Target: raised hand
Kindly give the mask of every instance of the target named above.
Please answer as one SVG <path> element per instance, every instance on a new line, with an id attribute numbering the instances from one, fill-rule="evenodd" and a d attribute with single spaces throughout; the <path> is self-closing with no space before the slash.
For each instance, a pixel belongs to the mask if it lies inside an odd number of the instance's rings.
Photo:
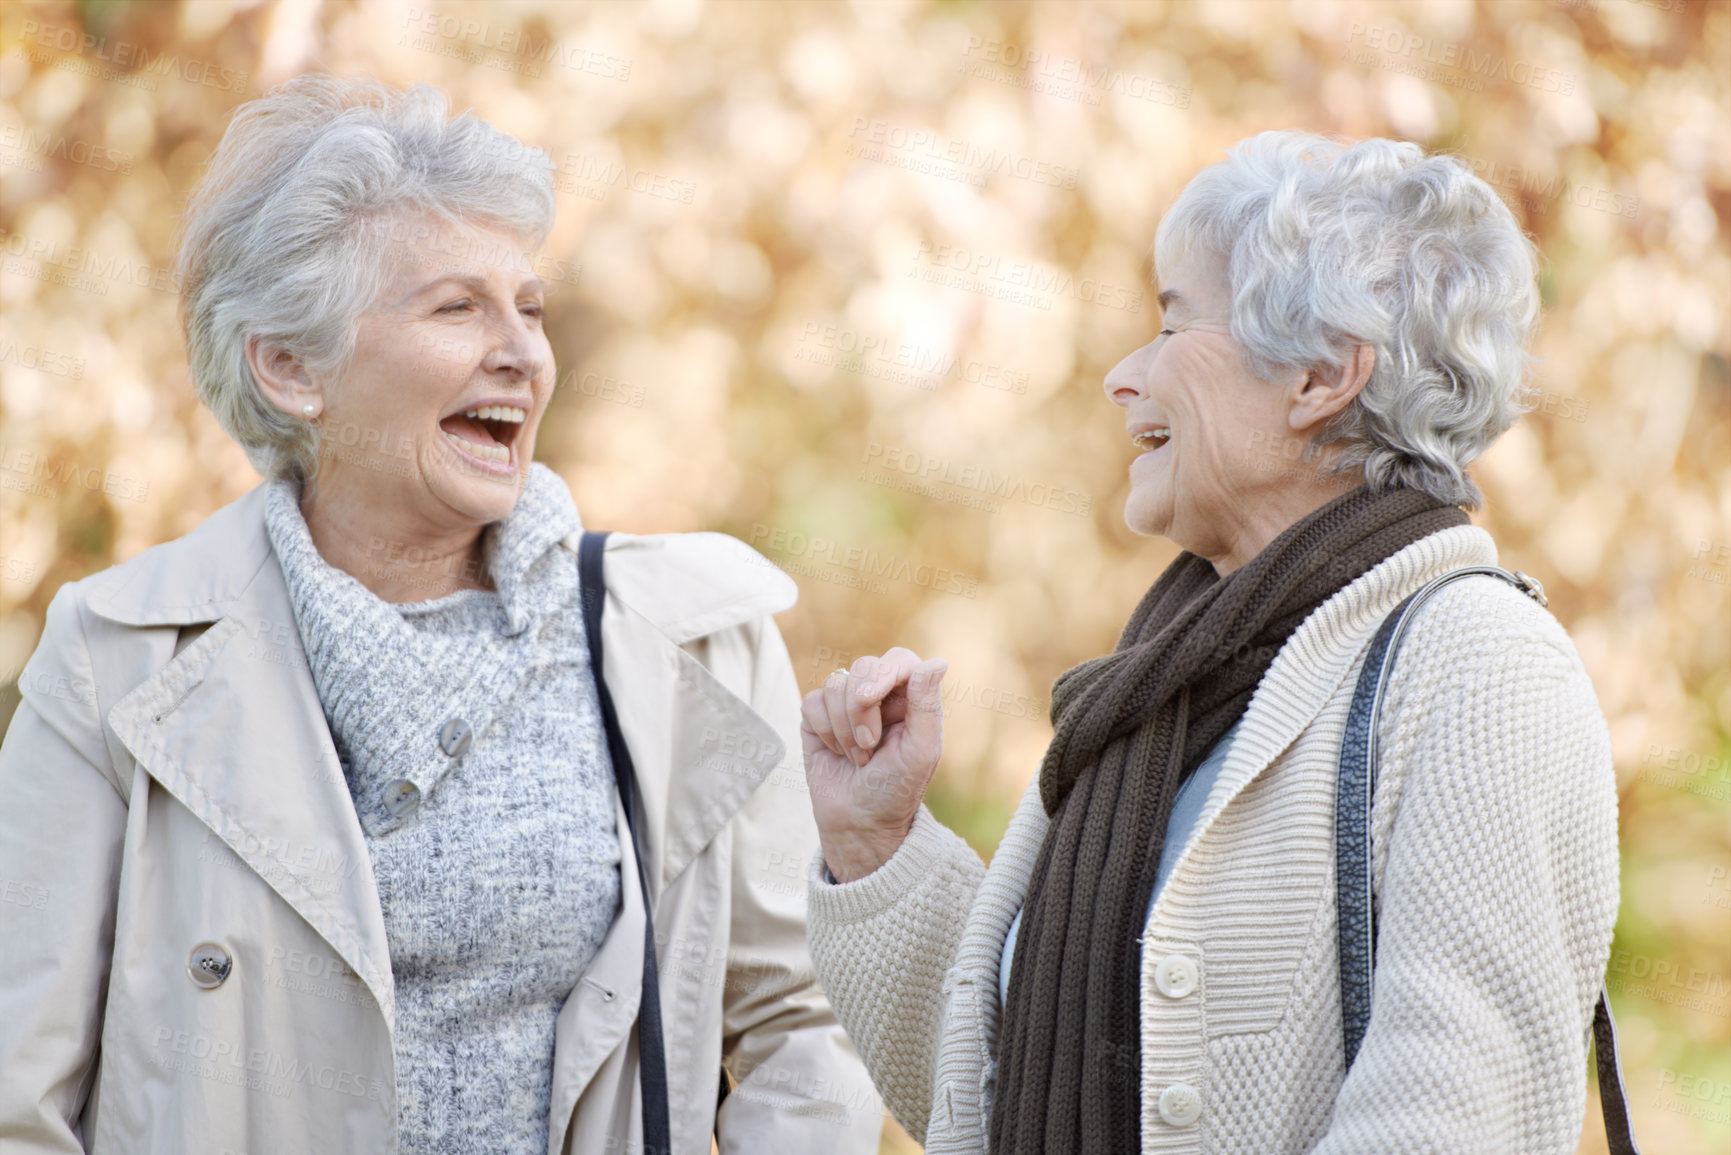
<path id="1" fill-rule="evenodd" d="M 894 854 L 911 827 L 942 752 L 941 680 L 948 668 L 944 659 L 921 660 L 913 651 L 897 646 L 880 657 L 860 657 L 850 670 L 833 672 L 823 686 L 803 698 L 801 734 L 807 780 L 825 861 L 837 882 L 850 882 L 875 870 Z"/>

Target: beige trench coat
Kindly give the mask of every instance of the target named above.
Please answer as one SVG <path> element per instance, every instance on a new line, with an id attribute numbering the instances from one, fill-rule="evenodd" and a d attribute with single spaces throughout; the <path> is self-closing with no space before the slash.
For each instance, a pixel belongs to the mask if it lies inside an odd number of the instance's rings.
<path id="1" fill-rule="evenodd" d="M 50 607 L 43 639 L 20 679 L 22 698 L 0 755 L 0 1150 L 263 1154 L 396 1151 L 393 977 L 369 856 L 298 637 L 284 579 L 264 529 L 262 486 L 179 539 L 60 591 Z M 675 1155 L 709 1152 L 722 1056 L 736 1085 L 718 1116 L 724 1153 L 875 1152 L 882 1103 L 816 982 L 805 942 L 803 868 L 818 840 L 797 759 L 798 687 L 772 615 L 795 601 L 794 583 L 742 543 L 716 533 L 610 538 L 604 623 L 606 671 L 639 776 L 656 924 Z M 645 917 L 623 812 L 621 911 L 557 1018 L 548 1152 L 642 1152 L 636 1039 Z M 191 981 L 189 957 L 210 943 L 232 961 L 227 980 L 209 990 Z"/>

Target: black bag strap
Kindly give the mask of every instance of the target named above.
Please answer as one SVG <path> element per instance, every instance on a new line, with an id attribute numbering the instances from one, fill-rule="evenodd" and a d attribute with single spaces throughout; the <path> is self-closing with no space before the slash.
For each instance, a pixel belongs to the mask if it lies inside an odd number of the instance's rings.
<path id="1" fill-rule="evenodd" d="M 1511 584 L 1544 606 L 1547 602 L 1540 584 L 1526 575 L 1492 566 L 1469 566 L 1438 576 L 1402 602 L 1381 625 L 1362 666 L 1347 719 L 1340 756 L 1336 803 L 1337 891 L 1340 972 L 1345 1066 L 1349 1071 L 1361 1046 L 1371 1014 L 1371 985 L 1377 936 L 1371 866 L 1371 810 L 1377 774 L 1377 725 L 1394 657 L 1418 609 L 1440 589 L 1458 579 L 1476 575 L 1494 576 Z M 1600 1096 L 1610 1155 L 1640 1155 L 1628 1116 L 1625 1088 L 1616 1043 L 1615 1025 L 1603 985 L 1592 1022 Z"/>
<path id="2" fill-rule="evenodd" d="M 635 777 L 633 764 L 603 672 L 602 612 L 604 603 L 604 549 L 607 532 L 584 532 L 579 543 L 579 576 L 585 632 L 588 641 L 590 660 L 619 797 L 631 829 L 646 918 L 642 993 L 637 1023 L 642 1101 L 643 1152 L 665 1155 L 671 1151 L 670 1111 L 658 983 L 658 965 L 643 832 L 639 830 L 635 804 Z"/>

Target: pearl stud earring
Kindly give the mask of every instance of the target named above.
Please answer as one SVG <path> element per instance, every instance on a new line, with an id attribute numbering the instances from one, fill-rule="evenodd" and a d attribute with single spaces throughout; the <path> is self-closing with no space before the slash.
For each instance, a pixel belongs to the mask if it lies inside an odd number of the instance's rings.
<path id="1" fill-rule="evenodd" d="M 303 406 L 303 414 L 309 418 L 313 416 L 315 412 L 315 405 L 308 403 Z"/>

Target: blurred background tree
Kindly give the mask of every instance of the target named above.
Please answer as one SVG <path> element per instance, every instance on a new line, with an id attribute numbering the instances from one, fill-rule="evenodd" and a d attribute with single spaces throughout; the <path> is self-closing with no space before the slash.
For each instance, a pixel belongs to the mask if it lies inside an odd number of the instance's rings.
<path id="1" fill-rule="evenodd" d="M 540 261 L 561 380 L 537 452 L 570 482 L 587 524 L 640 532 L 720 529 L 745 539 L 796 576 L 803 598 L 781 619 L 802 682 L 896 643 L 950 658 L 946 757 L 930 797 L 935 810 L 989 856 L 1049 737 L 1048 688 L 1061 670 L 1110 648 L 1131 607 L 1175 551 L 1122 525 L 1129 447 L 1099 385 L 1108 368 L 1157 329 L 1147 253 L 1160 215 L 1189 177 L 1240 138 L 1273 128 L 1398 137 L 1460 155 L 1505 198 L 1546 256 L 1532 411 L 1475 468 L 1504 563 L 1540 577 L 1590 669 L 1611 727 L 1621 789 L 1625 900 L 1610 975 L 1640 1134 L 1653 1152 L 1731 1148 L 1731 687 L 1731 245 L 1731 5 L 1721 0 L 1080 0 L 1048 3 L 437 0 L 12 0 L 0 15 L 0 681 L 14 684 L 57 588 L 185 532 L 259 479 L 193 397 L 178 323 L 172 257 L 178 211 L 236 104 L 304 69 L 439 86 L 453 101 L 547 151 L 559 170 L 560 222 Z M 1603 1149 L 1591 1108 L 1581 1151 Z M 885 1151 L 918 1149 L 890 1126 Z"/>

